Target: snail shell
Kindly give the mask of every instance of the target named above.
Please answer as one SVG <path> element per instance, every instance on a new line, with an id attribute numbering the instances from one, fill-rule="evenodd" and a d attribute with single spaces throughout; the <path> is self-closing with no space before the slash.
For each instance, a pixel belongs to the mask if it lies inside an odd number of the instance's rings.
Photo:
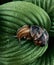
<path id="1" fill-rule="evenodd" d="M 28 25 L 24 25 L 23 27 L 18 30 L 17 35 L 18 39 L 24 38 L 31 39 L 30 33 L 30 29 Z"/>

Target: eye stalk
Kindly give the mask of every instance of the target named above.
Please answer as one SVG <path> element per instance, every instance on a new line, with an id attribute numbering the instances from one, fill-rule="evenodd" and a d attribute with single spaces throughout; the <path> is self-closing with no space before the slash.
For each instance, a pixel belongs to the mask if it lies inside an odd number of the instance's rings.
<path id="1" fill-rule="evenodd" d="M 45 30 L 47 29 L 44 29 L 36 25 L 28 26 L 29 25 L 24 25 L 24 26 L 20 28 L 17 32 L 17 38 L 20 39 L 24 38 L 28 40 L 33 40 L 35 45 L 45 46 L 49 38 L 49 35 L 47 31 Z"/>

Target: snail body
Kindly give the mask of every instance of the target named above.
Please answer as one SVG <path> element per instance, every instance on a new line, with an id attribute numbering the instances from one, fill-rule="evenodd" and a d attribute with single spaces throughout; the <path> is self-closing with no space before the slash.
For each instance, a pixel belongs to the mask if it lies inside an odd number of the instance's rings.
<path id="1" fill-rule="evenodd" d="M 25 25 L 19 29 L 17 33 L 17 38 L 19 39 L 24 38 L 28 40 L 33 40 L 34 44 L 37 45 L 43 46 L 46 45 L 47 40 L 48 42 L 49 37 L 48 32 L 44 29 L 36 25 L 28 26 L 29 25 Z"/>

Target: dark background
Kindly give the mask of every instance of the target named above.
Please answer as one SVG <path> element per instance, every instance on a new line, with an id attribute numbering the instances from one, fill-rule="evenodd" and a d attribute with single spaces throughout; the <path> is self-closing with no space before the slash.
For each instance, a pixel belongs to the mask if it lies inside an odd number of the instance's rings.
<path id="1" fill-rule="evenodd" d="M 8 2 L 13 1 L 11 0 L 0 0 L 0 5 Z"/>

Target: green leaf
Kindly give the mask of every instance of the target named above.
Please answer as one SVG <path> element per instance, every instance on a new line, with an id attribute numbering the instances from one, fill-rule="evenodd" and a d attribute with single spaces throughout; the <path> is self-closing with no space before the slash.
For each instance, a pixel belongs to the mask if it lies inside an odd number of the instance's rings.
<path id="1" fill-rule="evenodd" d="M 51 45 L 50 43 L 49 46 L 47 50 L 40 58 L 37 59 L 32 63 L 28 65 L 54 65 L 54 46 L 53 42 L 52 44 L 53 38 L 51 39 L 50 37 L 51 42 L 50 40 Z"/>
<path id="2" fill-rule="evenodd" d="M 52 25 L 54 21 L 52 23 L 52 21 L 54 18 L 54 0 L 12 0 L 15 1 L 25 1 L 30 2 L 40 7 L 46 11 L 46 13 L 49 15 Z M 54 38 L 54 27 L 53 30 L 51 26 L 50 33 L 49 31 L 51 38 L 53 36 Z M 53 24 L 52 26 L 54 26 Z"/>
<path id="3" fill-rule="evenodd" d="M 19 42 L 17 39 L 9 37 L 7 37 L 7 39 L 2 41 L 0 46 L 2 53 L 1 51 L 0 58 L 0 62 L 1 62 L 6 65 L 6 64 L 11 65 L 15 65 L 15 64 L 17 65 L 20 64 L 18 65 L 30 63 L 34 61 L 34 60 L 42 55 L 46 50 L 48 46 L 49 45 L 43 46 L 45 47 L 36 46 L 30 41 L 20 41 L 20 43 Z M 20 44 L 21 43 L 21 46 Z"/>
<path id="4" fill-rule="evenodd" d="M 22 26 L 27 24 L 30 25 L 38 25 L 43 27 L 46 28 L 47 31 L 49 31 L 51 24 L 50 26 L 51 22 L 50 24 L 50 19 L 46 12 L 44 10 L 37 6 L 31 3 L 23 2 L 18 1 L 20 2 L 15 1 L 17 2 L 13 2 L 5 4 L 0 6 L 0 29 L 1 27 L 0 32 L 1 30 L 0 34 L 1 32 L 0 37 L 0 50 L 1 48 L 0 53 L 0 64 L 9 65 L 20 65 L 25 64 L 23 65 L 29 64 L 33 62 L 38 58 L 42 56 L 47 49 L 48 47 L 48 43 L 47 45 L 43 47 L 37 46 L 35 46 L 33 42 L 25 40 L 23 41 L 24 40 L 20 40 L 20 43 L 17 38 L 13 37 L 16 36 L 17 30 Z"/>

